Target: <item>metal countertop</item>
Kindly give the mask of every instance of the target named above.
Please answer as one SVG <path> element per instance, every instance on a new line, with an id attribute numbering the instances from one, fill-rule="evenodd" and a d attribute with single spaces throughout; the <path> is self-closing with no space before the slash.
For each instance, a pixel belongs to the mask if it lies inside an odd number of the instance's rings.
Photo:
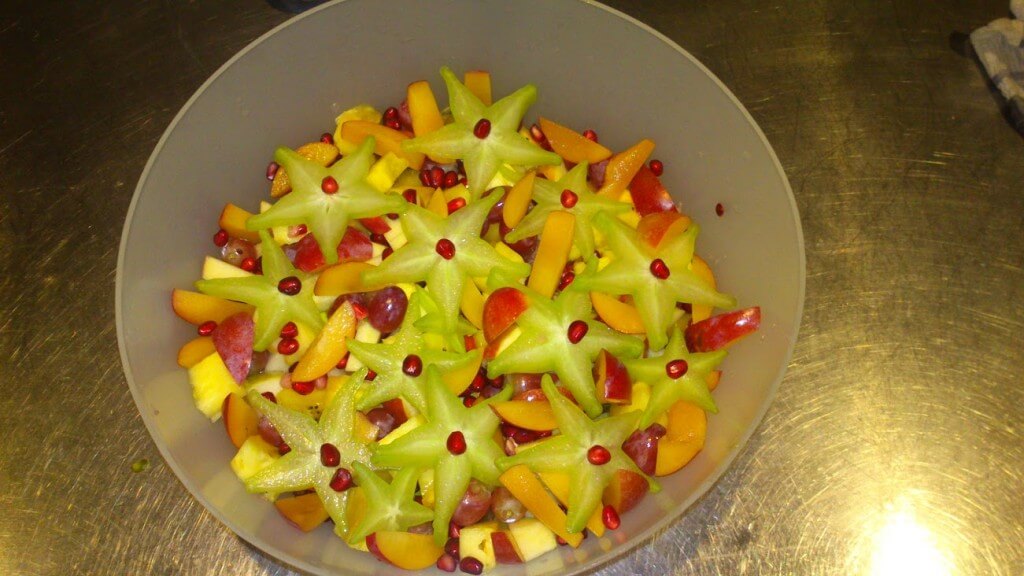
<path id="1" fill-rule="evenodd" d="M 1024 183 L 1024 141 L 1002 118 L 996 97 L 972 59 L 962 55 L 963 34 L 1007 13 L 1006 0 L 783 0 L 615 1 L 607 3 L 653 26 L 693 53 L 728 85 L 762 126 L 790 178 L 802 217 L 807 251 L 807 299 L 801 333 L 789 371 L 759 431 L 725 477 L 665 535 L 604 570 L 603 574 L 1024 574 Z M 0 300 L 0 344 L 8 352 L 0 363 L 3 442 L 0 446 L 0 574 L 285 574 L 289 571 L 241 541 L 198 505 L 163 463 L 133 404 L 118 361 L 113 309 L 114 276 L 120 231 L 135 183 L 158 138 L 193 91 L 231 55 L 287 17 L 260 0 L 34 2 L 15 0 L 0 8 Z M 145 473 L 131 473 L 131 463 L 143 457 L 153 464 Z"/>

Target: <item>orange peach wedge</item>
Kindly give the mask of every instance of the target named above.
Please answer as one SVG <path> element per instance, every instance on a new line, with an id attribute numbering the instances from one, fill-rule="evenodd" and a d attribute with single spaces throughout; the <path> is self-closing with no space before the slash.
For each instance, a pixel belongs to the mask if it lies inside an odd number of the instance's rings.
<path id="1" fill-rule="evenodd" d="M 216 351 L 212 338 L 208 337 L 197 337 L 183 345 L 179 350 L 177 357 L 177 362 L 180 367 L 185 368 L 190 368 L 208 356 Z"/>
<path id="2" fill-rule="evenodd" d="M 542 117 L 539 120 L 539 125 L 547 139 L 553 151 L 569 162 L 578 163 L 585 161 L 592 164 L 602 161 L 610 157 L 613 153 L 609 149 L 573 130 Z"/>
<path id="3" fill-rule="evenodd" d="M 219 226 L 227 232 L 230 236 L 243 239 L 252 243 L 257 243 L 260 241 L 258 232 L 251 231 L 246 228 L 246 222 L 253 214 L 231 203 L 226 204 L 219 217 Z"/>
<path id="4" fill-rule="evenodd" d="M 668 418 L 667 433 L 658 442 L 655 476 L 665 476 L 673 473 L 680 469 L 692 459 L 702 448 L 704 444 L 707 424 L 706 414 L 703 409 L 684 401 L 679 401 L 668 410 Z"/>
<path id="5" fill-rule="evenodd" d="M 528 209 L 532 199 L 536 172 L 531 170 L 524 175 L 509 191 L 504 203 L 502 210 L 502 217 L 505 225 L 513 229 L 522 219 L 525 215 Z"/>
<path id="6" fill-rule="evenodd" d="M 390 152 L 401 158 L 405 159 L 414 170 L 419 170 L 423 165 L 425 157 L 422 153 L 405 151 L 400 144 L 409 137 L 406 133 L 382 125 L 367 121 L 359 120 L 351 120 L 344 123 L 341 130 L 342 138 L 357 145 L 361 144 L 367 137 L 371 136 L 375 137 L 375 154 L 383 156 Z"/>
<path id="7" fill-rule="evenodd" d="M 661 243 L 668 241 L 686 231 L 692 222 L 690 218 L 677 212 L 655 212 L 642 217 L 637 226 L 637 232 L 640 239 L 652 248 L 657 249 Z"/>
<path id="8" fill-rule="evenodd" d="M 441 376 L 442 380 L 446 385 L 455 395 L 459 395 L 469 387 L 479 370 L 483 359 L 483 350 L 474 350 L 471 357 L 461 365 L 445 372 Z"/>
<path id="9" fill-rule="evenodd" d="M 598 292 L 591 292 L 591 300 L 596 313 L 604 322 L 617 331 L 629 334 L 642 334 L 646 332 L 638 311 L 633 305 L 623 302 L 612 296 Z"/>
<path id="10" fill-rule="evenodd" d="M 551 212 L 548 216 L 540 237 L 540 241 L 527 285 L 547 297 L 551 297 L 557 287 L 572 247 L 575 227 L 575 217 L 572 213 L 558 210 Z"/>
<path id="11" fill-rule="evenodd" d="M 565 513 L 551 494 L 547 491 L 542 483 L 532 471 L 524 465 L 518 465 L 510 468 L 500 475 L 499 480 L 524 506 L 535 517 L 574 548 L 579 546 L 583 538 L 583 533 L 569 533 L 566 528 L 567 518 Z"/>
<path id="12" fill-rule="evenodd" d="M 543 472 L 538 475 L 551 492 L 562 505 L 568 506 L 571 489 L 569 476 L 561 472 Z M 599 537 L 604 534 L 605 528 L 602 519 L 602 512 L 600 507 L 596 508 L 587 521 L 586 526 L 592 533 Z"/>
<path id="13" fill-rule="evenodd" d="M 298 496 L 275 500 L 274 506 L 286 520 L 304 532 L 310 532 L 327 520 L 329 516 L 320 499 L 316 493 L 309 493 Z"/>
<path id="14" fill-rule="evenodd" d="M 375 267 L 365 262 L 343 262 L 325 269 L 318 278 L 314 287 L 314 294 L 318 296 L 340 296 L 340 295 L 366 291 L 368 287 L 362 282 L 362 273 Z"/>
<path id="15" fill-rule="evenodd" d="M 436 544 L 433 535 L 394 531 L 380 531 L 372 534 L 366 538 L 367 548 L 376 556 L 389 563 L 406 570 L 420 570 L 433 566 L 444 552 L 444 547 Z"/>
<path id="16" fill-rule="evenodd" d="M 502 420 L 520 428 L 536 431 L 548 431 L 557 427 L 557 422 L 554 417 L 550 404 L 546 401 L 509 400 L 501 402 L 495 402 L 490 405 L 493 410 Z"/>
<path id="17" fill-rule="evenodd" d="M 240 448 L 247 438 L 258 434 L 258 415 L 250 406 L 241 393 L 233 393 L 226 396 L 222 409 L 223 422 L 227 433 L 232 443 L 236 448 Z"/>
<path id="18" fill-rule="evenodd" d="M 347 351 L 347 340 L 354 337 L 356 321 L 354 310 L 347 300 L 332 315 L 322 330 L 316 337 L 297 365 L 292 375 L 294 381 L 302 382 L 311 381 L 325 374 L 336 365 L 345 355 Z"/>
<path id="19" fill-rule="evenodd" d="M 489 72 L 476 70 L 466 72 L 464 76 L 464 83 L 468 90 L 480 99 L 485 106 L 490 106 L 492 102 L 491 78 Z"/>
<path id="20" fill-rule="evenodd" d="M 228 317 L 241 312 L 251 313 L 255 310 L 252 306 L 196 292 L 178 289 L 173 289 L 171 300 L 174 313 L 187 322 L 198 325 L 211 320 L 218 323 Z"/>
<path id="21" fill-rule="evenodd" d="M 717 285 L 713 272 L 707 262 L 698 256 L 694 255 L 691 264 L 691 271 L 699 277 L 707 282 L 712 289 L 716 289 Z M 691 309 L 692 315 L 691 322 L 698 322 L 710 318 L 714 310 L 714 306 L 699 304 L 692 304 Z"/>
<path id="22" fill-rule="evenodd" d="M 644 139 L 628 149 L 612 156 L 607 166 L 605 174 L 605 181 L 598 193 L 616 199 L 617 199 L 649 157 L 655 146 L 653 141 Z"/>

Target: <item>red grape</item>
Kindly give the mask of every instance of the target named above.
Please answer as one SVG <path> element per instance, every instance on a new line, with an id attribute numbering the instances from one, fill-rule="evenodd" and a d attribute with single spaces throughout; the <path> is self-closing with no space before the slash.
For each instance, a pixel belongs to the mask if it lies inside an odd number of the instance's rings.
<path id="1" fill-rule="evenodd" d="M 378 428 L 376 440 L 379 440 L 385 436 L 397 427 L 396 418 L 388 411 L 383 408 L 374 408 L 366 414 L 367 419 Z"/>
<path id="2" fill-rule="evenodd" d="M 473 524 L 480 520 L 486 515 L 490 508 L 492 499 L 490 490 L 483 484 L 473 478 L 470 483 L 453 516 L 452 521 L 461 526 L 465 526 Z"/>
<path id="3" fill-rule="evenodd" d="M 251 258 L 255 259 L 257 255 L 255 247 L 246 240 L 239 238 L 230 238 L 221 250 L 222 259 L 226 262 L 235 266 L 240 266 L 242 261 L 247 258 Z"/>
<path id="4" fill-rule="evenodd" d="M 525 506 L 517 499 L 512 494 L 509 490 L 502 486 L 500 486 L 492 492 L 492 497 L 491 508 L 496 519 L 505 523 L 511 523 L 523 518 L 526 512 Z"/>
<path id="5" fill-rule="evenodd" d="M 384 333 L 392 332 L 398 328 L 404 318 L 408 304 L 408 299 L 403 290 L 395 286 L 391 286 L 378 291 L 374 294 L 367 307 L 369 321 L 372 326 Z"/>

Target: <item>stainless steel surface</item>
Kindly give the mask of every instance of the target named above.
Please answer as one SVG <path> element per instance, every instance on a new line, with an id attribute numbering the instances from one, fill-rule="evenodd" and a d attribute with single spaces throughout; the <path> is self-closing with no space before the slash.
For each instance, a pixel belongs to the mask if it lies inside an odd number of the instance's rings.
<path id="1" fill-rule="evenodd" d="M 1024 352 L 1024 141 L 1007 125 L 974 62 L 954 51 L 949 38 L 1007 13 L 1005 0 L 776 1 L 716 0 L 695 2 L 608 2 L 666 34 L 698 57 L 730 87 L 762 126 L 788 173 L 801 210 L 807 246 L 807 300 L 801 336 L 788 374 L 760 430 L 723 480 L 668 533 L 606 569 L 605 574 L 1024 574 Z M 120 369 L 113 323 L 113 278 L 119 233 L 133 188 L 148 155 L 176 111 L 209 74 L 248 42 L 288 17 L 258 0 L 116 2 L 7 2 L 0 17 L 0 213 L 0 343 L 10 352 L 0 364 L 4 441 L 0 448 L 0 574 L 111 573 L 287 574 L 288 570 L 240 541 L 195 503 L 160 459 L 131 400 Z M 133 474 L 131 464 L 141 457 L 152 461 L 148 471 Z"/>

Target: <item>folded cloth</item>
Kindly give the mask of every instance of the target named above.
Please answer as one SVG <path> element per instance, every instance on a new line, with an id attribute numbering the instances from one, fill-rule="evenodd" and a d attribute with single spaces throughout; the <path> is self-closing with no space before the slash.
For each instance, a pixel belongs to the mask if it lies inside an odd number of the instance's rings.
<path id="1" fill-rule="evenodd" d="M 974 31 L 970 36 L 971 42 L 982 65 L 994 84 L 1008 102 L 1010 119 L 1018 131 L 1024 134 L 1024 0 L 1011 0 L 1010 8 L 1015 18 L 1002 18 Z"/>

